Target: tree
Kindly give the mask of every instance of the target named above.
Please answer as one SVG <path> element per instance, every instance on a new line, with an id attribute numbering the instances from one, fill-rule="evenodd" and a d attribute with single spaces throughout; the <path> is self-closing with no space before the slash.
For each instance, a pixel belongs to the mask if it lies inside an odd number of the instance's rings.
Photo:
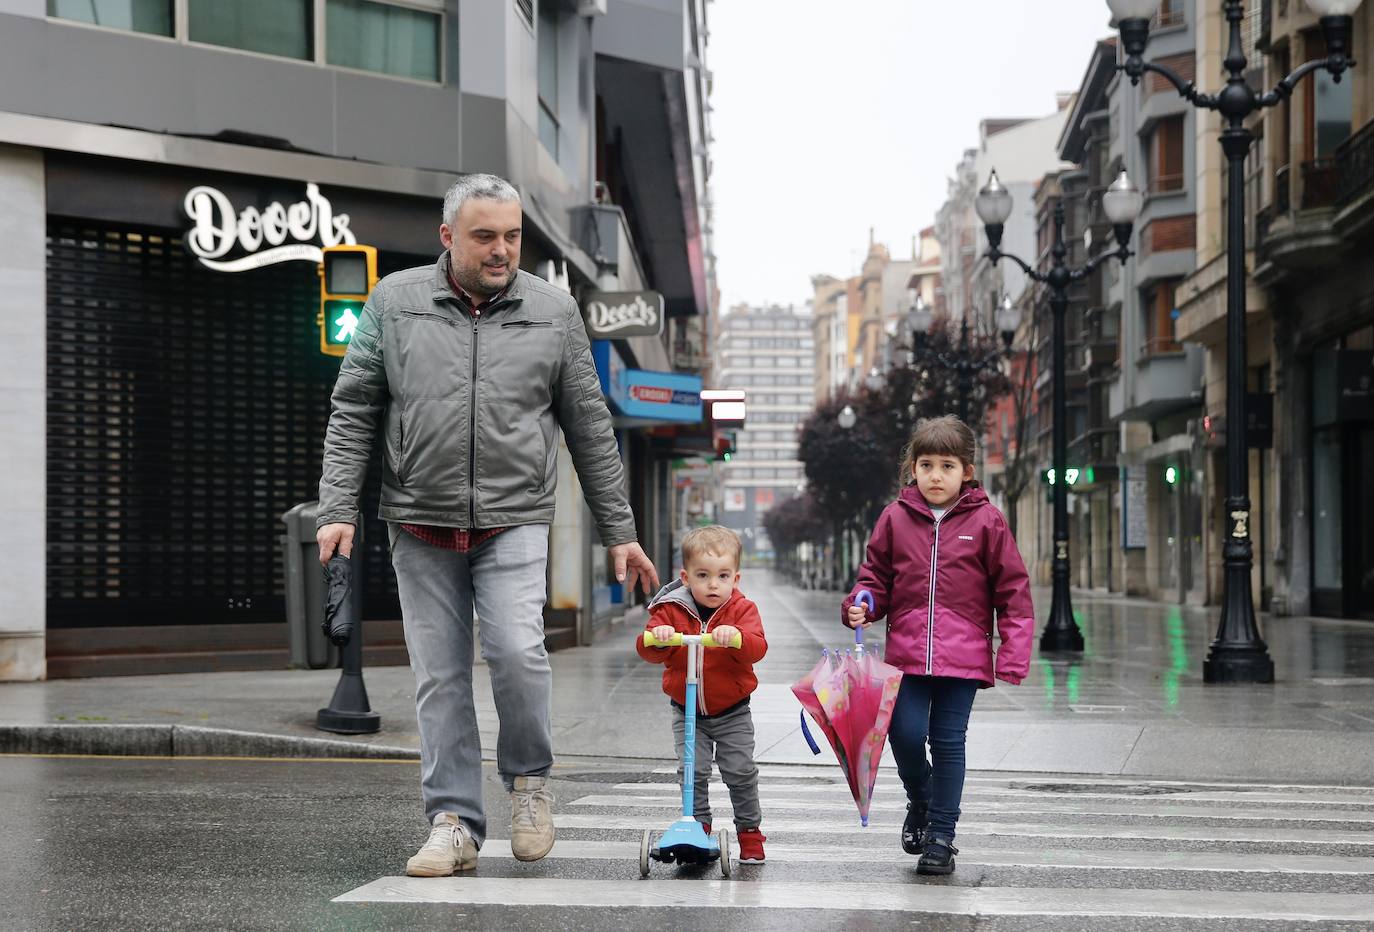
<path id="1" fill-rule="evenodd" d="M 1030 326 L 1028 347 L 1018 365 L 1013 365 L 1009 392 L 1013 406 L 1014 423 L 999 436 L 1004 468 L 1000 480 L 1000 489 L 1006 500 L 1008 524 L 1013 536 L 1018 532 L 1018 502 L 1034 479 L 1037 459 L 1029 448 L 1029 438 L 1036 371 L 1034 350 L 1039 336 L 1038 318 L 1033 317 Z"/>

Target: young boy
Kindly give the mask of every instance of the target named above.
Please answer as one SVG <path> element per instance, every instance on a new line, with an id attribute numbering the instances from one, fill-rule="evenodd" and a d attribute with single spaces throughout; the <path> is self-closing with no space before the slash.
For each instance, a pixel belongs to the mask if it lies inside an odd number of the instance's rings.
<path id="1" fill-rule="evenodd" d="M 737 535 L 722 526 L 693 528 L 683 537 L 681 578 L 664 586 L 649 604 L 649 620 L 645 628 L 662 641 L 676 633 L 711 634 L 717 645 L 728 645 L 738 633 L 742 643 L 739 649 L 704 648 L 698 675 L 694 817 L 711 833 L 711 814 L 708 793 L 713 757 L 730 792 L 741 863 L 763 863 L 765 859 L 757 785 L 758 772 L 754 759 L 754 729 L 748 700 L 758 683 L 752 667 L 766 654 L 767 645 L 757 607 L 738 590 L 741 545 Z M 646 661 L 664 664 L 663 691 L 670 697 L 674 718 L 674 731 L 679 757 L 679 781 L 683 776 L 682 754 L 685 728 L 686 647 L 644 647 L 642 635 L 636 638 L 637 651 Z"/>

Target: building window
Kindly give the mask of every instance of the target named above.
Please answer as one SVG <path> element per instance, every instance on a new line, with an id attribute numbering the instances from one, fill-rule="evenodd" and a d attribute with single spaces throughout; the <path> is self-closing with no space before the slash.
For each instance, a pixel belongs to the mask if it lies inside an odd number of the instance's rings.
<path id="1" fill-rule="evenodd" d="M 440 51 L 441 17 L 437 14 L 365 0 L 328 0 L 326 12 L 326 56 L 329 64 L 427 81 L 440 81 Z"/>
<path id="2" fill-rule="evenodd" d="M 1353 82 L 1347 78 L 1338 84 L 1326 70 L 1319 70 L 1311 81 L 1305 82 L 1306 112 L 1305 160 L 1309 161 L 1331 157 L 1338 146 L 1350 136 L 1352 128 L 1353 98 Z M 1312 58 L 1323 58 L 1327 54 L 1324 40 L 1318 32 L 1305 34 L 1307 46 Z"/>
<path id="3" fill-rule="evenodd" d="M 1179 352 L 1182 348 L 1175 338 L 1176 319 L 1178 314 L 1175 302 L 1175 290 L 1179 280 L 1169 280 L 1156 283 L 1143 292 L 1142 308 L 1144 341 L 1142 345 L 1142 355 L 1151 356 L 1159 354 Z"/>
<path id="4" fill-rule="evenodd" d="M 1150 150 L 1149 167 L 1151 192 L 1156 193 L 1182 190 L 1184 185 L 1184 117 L 1180 115 L 1161 120 L 1155 125 Z"/>
<path id="5" fill-rule="evenodd" d="M 314 3 L 310 0 L 238 0 L 228 3 L 218 0 L 188 0 L 189 34 L 190 41 L 291 58 L 313 60 L 313 31 Z"/>
<path id="6" fill-rule="evenodd" d="M 538 72 L 537 76 L 539 112 L 538 119 L 538 136 L 545 149 L 557 160 L 559 152 L 558 139 L 559 135 L 558 106 L 559 76 L 559 14 L 554 0 L 540 0 L 538 11 L 537 42 Z"/>
<path id="7" fill-rule="evenodd" d="M 174 33 L 173 26 L 173 0 L 47 0 L 47 13 L 51 17 L 141 33 L 171 37 Z"/>

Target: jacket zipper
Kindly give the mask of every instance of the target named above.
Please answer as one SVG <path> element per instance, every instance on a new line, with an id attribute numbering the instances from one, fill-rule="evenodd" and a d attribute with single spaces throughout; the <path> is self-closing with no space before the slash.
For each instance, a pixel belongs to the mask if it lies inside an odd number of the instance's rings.
<path id="1" fill-rule="evenodd" d="M 926 651 L 926 676 L 933 675 L 933 637 L 935 621 L 934 615 L 936 592 L 936 578 L 938 562 L 938 546 L 940 525 L 944 516 L 950 514 L 967 496 L 966 492 L 939 517 L 935 518 L 931 558 L 928 609 L 927 640 Z"/>
<path id="2" fill-rule="evenodd" d="M 478 325 L 481 313 L 479 308 L 474 307 L 472 311 L 473 318 L 472 329 L 470 384 L 469 465 L 469 527 L 476 527 L 475 508 L 475 431 L 477 395 Z"/>

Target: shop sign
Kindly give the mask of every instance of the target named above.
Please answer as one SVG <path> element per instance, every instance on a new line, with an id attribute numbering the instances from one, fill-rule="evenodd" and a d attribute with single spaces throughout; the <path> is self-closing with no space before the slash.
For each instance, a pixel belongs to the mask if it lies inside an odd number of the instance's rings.
<path id="1" fill-rule="evenodd" d="M 192 225 L 185 238 L 188 249 L 209 269 L 224 272 L 240 272 L 288 261 L 322 262 L 322 247 L 356 244 L 356 239 L 349 227 L 350 218 L 347 213 L 335 214 L 331 204 L 314 183 L 307 183 L 305 200 L 286 205 L 273 201 L 261 209 L 250 205 L 238 211 L 222 191 L 206 185 L 195 186 L 185 194 L 183 208 Z M 234 251 L 244 253 L 233 258 L 224 258 Z"/>
<path id="2" fill-rule="evenodd" d="M 662 294 L 652 291 L 636 292 L 592 292 L 585 302 L 587 331 L 591 339 L 620 339 L 642 336 L 659 336 L 663 332 L 664 300 Z"/>
<path id="3" fill-rule="evenodd" d="M 701 377 L 683 374 L 627 368 L 609 341 L 598 340 L 592 343 L 592 352 L 604 392 L 613 412 L 624 417 L 659 423 L 700 423 L 703 416 Z"/>

